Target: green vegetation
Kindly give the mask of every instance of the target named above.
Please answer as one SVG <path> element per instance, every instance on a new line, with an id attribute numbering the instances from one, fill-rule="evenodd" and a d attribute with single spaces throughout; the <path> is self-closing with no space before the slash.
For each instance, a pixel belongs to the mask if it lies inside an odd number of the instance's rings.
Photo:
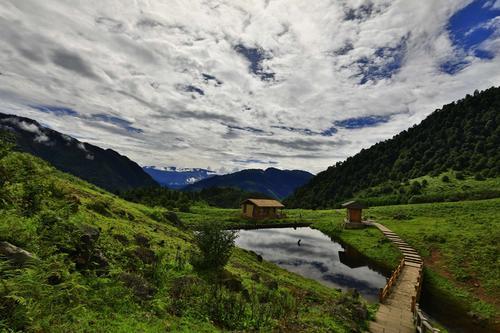
<path id="1" fill-rule="evenodd" d="M 475 176 L 467 174 L 463 172 L 449 171 L 436 176 L 424 176 L 412 179 L 404 182 L 392 181 L 385 182 L 379 185 L 360 191 L 354 195 L 354 199 L 362 201 L 371 206 L 376 206 L 415 203 L 426 203 L 452 201 L 475 200 L 487 199 L 500 197 L 500 177 L 477 180 Z"/>
<path id="2" fill-rule="evenodd" d="M 447 105 L 433 113 L 418 125 L 400 133 L 391 139 L 376 144 L 318 174 L 308 184 L 298 189 L 286 201 L 287 207 L 314 208 L 332 208 L 361 191 L 388 181 L 401 182 L 426 175 L 438 175 L 451 169 L 472 174 L 478 180 L 500 176 L 500 115 L 500 88 L 494 87 Z"/>
<path id="3" fill-rule="evenodd" d="M 364 212 L 365 216 L 386 225 L 414 247 L 423 256 L 427 268 L 425 273 L 424 288 L 445 304 L 452 304 L 464 313 L 493 321 L 499 318 L 499 294 L 500 286 L 497 278 L 500 274 L 498 251 L 500 215 L 500 198 L 485 200 L 372 207 Z M 277 223 L 312 222 L 314 227 L 328 235 L 354 247 L 363 254 L 387 269 L 394 269 L 399 262 L 401 255 L 397 248 L 375 228 L 368 228 L 360 230 L 344 230 L 342 226 L 345 215 L 345 210 L 311 210 L 294 209 L 285 211 L 287 218 L 276 221 L 261 221 L 257 223 Z M 193 226 L 215 219 L 234 226 L 249 222 L 239 217 L 240 211 L 199 206 L 194 206 L 190 213 L 179 214 L 186 223 Z M 439 187 L 442 182 L 440 178 L 424 177 L 419 179 L 421 183 L 426 180 L 429 188 Z M 457 181 L 452 176 L 446 186 L 451 186 Z M 474 179 L 467 177 L 466 181 L 473 183 Z"/>
<path id="4" fill-rule="evenodd" d="M 201 255 L 194 255 L 192 259 L 193 266 L 199 268 L 217 271 L 221 271 L 227 263 L 235 246 L 235 240 L 237 236 L 236 232 L 228 230 L 224 230 L 222 224 L 215 222 L 203 224 L 199 230 L 195 235 L 195 242 L 200 251 Z"/>
<path id="5" fill-rule="evenodd" d="M 209 332 L 225 330 L 308 332 L 353 332 L 365 328 L 368 313 L 364 301 L 352 295 L 336 291 L 262 261 L 252 252 L 234 249 L 227 265 L 219 274 L 194 269 L 188 260 L 197 249 L 193 233 L 172 213 L 163 208 L 153 208 L 129 202 L 67 174 L 61 173 L 39 159 L 27 154 L 14 152 L 4 154 L 0 160 L 0 246 L 26 250 L 21 260 L 0 249 L 3 256 L 0 260 L 0 331 L 53 332 L 165 332 Z"/>
<path id="6" fill-rule="evenodd" d="M 498 259 L 498 251 L 500 220 L 500 199 L 489 200 L 375 207 L 365 211 L 365 216 L 375 219 L 398 234 L 421 254 L 427 267 L 424 281 L 426 289 L 431 291 L 447 302 L 462 308 L 464 313 L 468 312 L 493 321 L 500 318 L 500 280 L 500 263 Z M 345 230 L 340 233 L 342 239 L 368 256 L 380 262 L 386 262 L 395 267 L 397 263 L 398 250 L 386 251 L 377 248 L 381 242 L 381 233 L 374 229 L 359 230 Z M 335 230 L 337 223 L 319 223 L 315 227 L 332 236 L 331 228 Z"/>
<path id="7" fill-rule="evenodd" d="M 188 212 L 191 205 L 200 205 L 207 204 L 211 206 L 223 208 L 238 208 L 243 200 L 250 198 L 268 198 L 268 196 L 258 193 L 248 192 L 235 188 L 220 188 L 216 187 L 204 189 L 196 192 L 185 192 L 177 190 L 173 190 L 162 187 L 148 187 L 146 188 L 140 188 L 123 191 L 118 192 L 118 195 L 127 200 L 147 205 L 152 207 L 157 206 L 163 207 L 171 210 L 176 209 L 182 212 Z"/>

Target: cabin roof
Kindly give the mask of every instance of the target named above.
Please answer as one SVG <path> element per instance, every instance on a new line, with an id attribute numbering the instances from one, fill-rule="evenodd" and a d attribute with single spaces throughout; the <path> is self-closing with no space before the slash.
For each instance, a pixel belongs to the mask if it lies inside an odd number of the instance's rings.
<path id="1" fill-rule="evenodd" d="M 342 207 L 347 208 L 359 209 L 368 208 L 367 206 L 359 202 L 355 201 L 349 201 L 342 204 Z"/>
<path id="2" fill-rule="evenodd" d="M 258 207 L 281 208 L 286 207 L 280 202 L 276 200 L 270 199 L 247 199 L 242 202 L 242 204 L 247 203 L 251 203 Z"/>

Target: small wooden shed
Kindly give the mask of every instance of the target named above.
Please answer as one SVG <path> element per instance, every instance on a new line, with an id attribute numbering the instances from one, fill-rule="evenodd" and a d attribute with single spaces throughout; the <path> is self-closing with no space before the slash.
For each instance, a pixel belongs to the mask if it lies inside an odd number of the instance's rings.
<path id="1" fill-rule="evenodd" d="M 272 218 L 278 218 L 282 217 L 281 210 L 285 207 L 282 203 L 276 200 L 268 199 L 247 199 L 241 203 L 242 215 L 245 217 L 257 219 Z"/>
<path id="2" fill-rule="evenodd" d="M 342 207 L 345 207 L 347 210 L 346 222 L 349 223 L 361 223 L 362 221 L 362 209 L 367 208 L 367 206 L 363 204 L 356 201 L 350 201 L 343 204 L 342 203 Z"/>

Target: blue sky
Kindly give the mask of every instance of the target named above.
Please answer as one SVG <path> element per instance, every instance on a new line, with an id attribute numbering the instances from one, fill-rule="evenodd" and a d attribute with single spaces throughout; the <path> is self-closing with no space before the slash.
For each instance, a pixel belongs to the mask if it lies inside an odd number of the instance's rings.
<path id="1" fill-rule="evenodd" d="M 222 172 L 254 167 L 298 168 L 317 172 L 379 141 L 384 140 L 419 122 L 435 109 L 475 91 L 500 84 L 500 0 L 443 0 L 439 1 L 347 0 L 330 1 L 282 0 L 212 0 L 206 1 L 138 0 L 126 6 L 119 0 L 91 0 L 79 2 L 60 0 L 0 0 L 0 111 L 29 117 L 80 140 L 117 150 L 144 165 L 210 168 Z"/>

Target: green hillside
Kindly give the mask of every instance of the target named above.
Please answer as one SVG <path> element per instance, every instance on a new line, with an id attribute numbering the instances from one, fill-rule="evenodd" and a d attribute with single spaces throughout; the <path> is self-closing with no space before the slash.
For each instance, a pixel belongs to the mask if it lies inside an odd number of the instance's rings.
<path id="1" fill-rule="evenodd" d="M 479 179 L 499 177 L 500 173 L 500 101 L 500 88 L 493 87 L 482 92 L 475 92 L 473 96 L 468 95 L 463 99 L 444 106 L 434 112 L 419 124 L 402 132 L 391 139 L 376 144 L 343 161 L 338 163 L 317 175 L 306 185 L 298 189 L 285 203 L 290 207 L 315 208 L 332 207 L 366 189 L 388 182 L 402 182 L 427 175 L 438 175 L 451 169 L 473 175 Z"/>
<path id="2" fill-rule="evenodd" d="M 56 170 L 47 163 L 28 154 L 15 152 L 5 153 L 5 145 L 0 145 L 0 250 L 4 256 L 0 258 L 0 331 L 17 332 L 201 332 L 240 330 L 303 332 L 350 332 L 363 329 L 367 317 L 366 306 L 360 298 L 333 290 L 262 261 L 253 253 L 235 249 L 225 270 L 219 273 L 193 268 L 190 258 L 199 258 L 192 231 L 183 227 L 173 214 L 161 209 L 128 202 L 74 177 Z M 11 248 L 16 249 L 17 255 L 8 254 Z"/>
<path id="3" fill-rule="evenodd" d="M 362 201 L 371 206 L 391 205 L 413 203 L 426 203 L 452 201 L 475 200 L 494 198 L 500 197 L 500 177 L 488 178 L 484 178 L 478 175 L 474 176 L 463 172 L 449 171 L 435 176 L 428 175 L 404 181 L 405 182 L 393 181 L 388 181 L 376 186 L 365 189 L 360 191 L 354 195 L 353 199 Z"/>

